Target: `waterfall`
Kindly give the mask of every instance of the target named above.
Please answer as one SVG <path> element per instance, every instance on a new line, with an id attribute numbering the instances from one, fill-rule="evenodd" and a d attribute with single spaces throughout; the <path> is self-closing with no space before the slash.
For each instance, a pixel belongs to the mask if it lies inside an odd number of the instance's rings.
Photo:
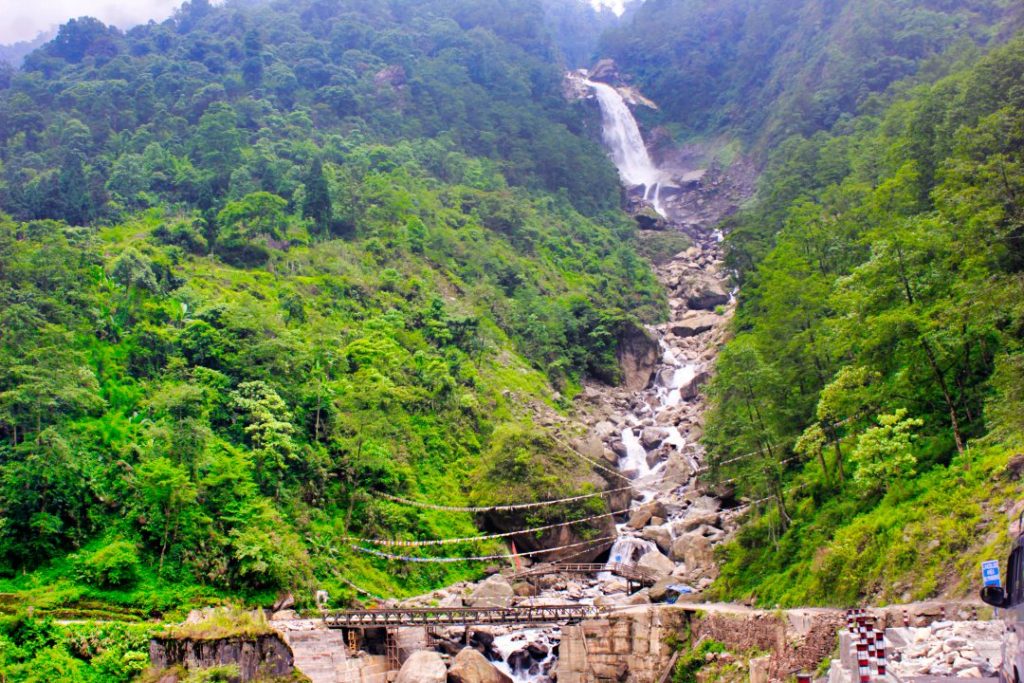
<path id="1" fill-rule="evenodd" d="M 660 199 L 660 191 L 663 174 L 652 161 L 650 157 L 635 119 L 623 98 L 615 88 L 605 83 L 589 80 L 585 82 L 594 90 L 602 111 L 603 129 L 603 141 L 610 151 L 623 183 L 629 186 L 644 186 L 644 199 L 650 202 L 658 213 L 662 214 Z"/>
<path id="2" fill-rule="evenodd" d="M 622 440 L 626 450 L 626 454 L 619 464 L 620 471 L 627 472 L 632 472 L 634 477 L 639 476 L 644 476 L 650 472 L 650 468 L 647 461 L 647 453 L 639 438 L 631 428 L 625 428 L 622 433 Z"/>
<path id="3" fill-rule="evenodd" d="M 613 546 L 609 554 L 608 565 L 621 564 L 635 564 L 644 554 L 658 549 L 653 542 L 635 537 L 631 536 L 620 536 Z"/>

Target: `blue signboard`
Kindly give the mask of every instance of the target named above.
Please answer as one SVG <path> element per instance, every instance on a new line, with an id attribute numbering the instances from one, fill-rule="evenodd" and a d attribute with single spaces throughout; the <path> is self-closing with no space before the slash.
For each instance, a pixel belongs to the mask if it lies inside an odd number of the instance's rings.
<path id="1" fill-rule="evenodd" d="M 985 586 L 1001 586 L 1000 572 L 998 561 L 990 560 L 982 563 L 982 571 L 983 581 Z"/>

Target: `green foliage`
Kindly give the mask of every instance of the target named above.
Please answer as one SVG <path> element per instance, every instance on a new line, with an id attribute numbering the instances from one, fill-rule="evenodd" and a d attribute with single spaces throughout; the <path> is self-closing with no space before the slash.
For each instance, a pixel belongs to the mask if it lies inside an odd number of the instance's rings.
<path id="1" fill-rule="evenodd" d="M 696 647 L 688 649 L 677 661 L 672 673 L 672 683 L 697 683 L 699 672 L 709 664 L 707 658 L 708 654 L 727 652 L 724 643 L 710 639 L 700 640 Z"/>
<path id="2" fill-rule="evenodd" d="M 997 39 L 1004 27 L 1021 21 L 1020 7 L 998 0 L 951 3 L 940 0 L 674 0 L 642 3 L 628 18 L 601 36 L 599 55 L 614 58 L 623 70 L 635 76 L 642 91 L 660 105 L 657 122 L 669 122 L 685 138 L 724 133 L 738 137 L 763 152 L 792 134 L 807 135 L 847 124 L 850 116 L 877 106 L 871 95 L 908 76 L 928 79 L 958 57 Z"/>
<path id="3" fill-rule="evenodd" d="M 866 429 L 860 436 L 850 458 L 856 468 L 853 478 L 855 483 L 864 491 L 871 492 L 896 486 L 914 476 L 917 459 L 912 452 L 912 429 L 923 426 L 924 420 L 909 418 L 905 409 L 898 409 L 894 414 L 878 416 L 878 426 Z"/>
<path id="4" fill-rule="evenodd" d="M 0 91 L 0 203 L 18 219 L 53 218 L 76 224 L 119 219 L 157 204 L 201 210 L 209 222 L 231 203 L 262 192 L 281 197 L 313 223 L 316 235 L 351 230 L 350 200 L 333 185 L 332 168 L 353 145 L 417 140 L 430 171 L 446 181 L 478 187 L 480 168 L 499 168 L 512 186 L 566 193 L 575 207 L 591 215 L 617 207 L 618 181 L 594 134 L 585 134 L 573 108 L 561 95 L 561 74 L 541 3 L 531 0 L 491 3 L 439 0 L 391 5 L 347 0 L 329 5 L 312 0 L 288 4 L 248 3 L 177 13 L 170 19 L 123 33 L 87 17 L 67 23 L 54 41 L 31 55 Z M 237 254 L 237 263 L 262 265 L 259 248 L 234 244 L 223 251 Z M 572 53 L 588 48 L 568 45 L 587 33 L 560 31 Z M 569 7 L 558 16 L 578 23 Z"/>
<path id="5" fill-rule="evenodd" d="M 235 606 L 229 606 L 208 610 L 202 619 L 169 628 L 165 635 L 172 638 L 184 640 L 216 640 L 230 638 L 251 638 L 274 633 L 267 620 L 265 613 L 261 610 L 248 610 Z"/>
<path id="6" fill-rule="evenodd" d="M 130 619 L 229 596 L 261 605 L 288 589 L 305 605 L 314 587 L 326 586 L 339 606 L 356 597 L 348 581 L 392 596 L 419 592 L 480 573 L 477 564 L 400 567 L 351 550 L 350 536 L 412 538 L 474 535 L 476 519 L 397 506 L 379 492 L 460 504 L 501 487 L 501 446 L 512 446 L 545 494 L 563 494 L 565 476 L 580 490 L 590 490 L 579 462 L 557 452 L 523 407 L 559 408 L 554 390 L 572 391 L 584 376 L 616 380 L 616 346 L 625 329 L 663 315 L 662 295 L 647 265 L 637 256 L 633 225 L 618 209 L 619 182 L 586 118 L 565 100 L 542 5 L 531 0 L 497 3 L 444 0 L 398 4 L 301 0 L 297 3 L 187 4 L 169 20 L 123 33 L 88 18 L 70 22 L 16 74 L 0 74 L 0 202 L 14 217 L 0 216 L 0 570 L 11 599 L 61 617 L 121 614 Z M 497 544 L 470 544 L 453 552 L 499 552 Z M 57 668 L 77 667 L 58 650 L 46 655 Z"/>
<path id="7" fill-rule="evenodd" d="M 747 595 L 769 604 L 852 604 L 862 599 L 911 599 L 965 591 L 957 577 L 975 574 L 973 569 L 949 570 L 979 556 L 978 529 L 1003 526 L 996 512 L 1011 494 L 997 487 L 991 492 L 974 472 L 982 453 L 990 473 L 999 471 L 1021 438 L 1018 365 L 1024 327 L 1020 299 L 1021 190 L 1024 186 L 1020 72 L 1024 46 L 1020 37 L 929 85 L 895 87 L 890 105 L 828 133 L 786 141 L 763 177 L 758 201 L 734 219 L 728 249 L 743 286 L 735 338 L 726 347 L 708 391 L 711 402 L 706 433 L 714 479 L 729 480 L 736 495 L 761 502 L 743 535 L 727 550 L 720 595 Z M 918 563 L 934 544 L 936 557 Z"/>
<path id="8" fill-rule="evenodd" d="M 5 621 L 0 629 L 0 674 L 9 680 L 42 682 L 59 680 L 71 683 L 128 683 L 137 679 L 149 666 L 148 647 L 150 638 L 155 635 L 154 628 L 148 625 L 132 625 L 115 622 L 96 623 L 90 622 L 60 625 L 49 619 L 36 619 L 20 617 Z"/>
<path id="9" fill-rule="evenodd" d="M 135 544 L 124 540 L 116 540 L 99 549 L 80 558 L 77 563 L 78 577 L 85 583 L 103 588 L 118 588 L 132 583 L 139 577 L 140 561 Z"/>

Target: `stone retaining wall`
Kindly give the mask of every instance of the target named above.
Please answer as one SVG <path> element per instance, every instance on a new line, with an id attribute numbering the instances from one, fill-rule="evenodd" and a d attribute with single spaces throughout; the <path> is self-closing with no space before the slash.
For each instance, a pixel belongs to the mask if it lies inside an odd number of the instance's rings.
<path id="1" fill-rule="evenodd" d="M 764 611 L 731 606 L 681 604 L 641 606 L 624 609 L 608 616 L 563 628 L 558 669 L 558 683 L 656 683 L 666 671 L 673 652 L 668 642 L 689 637 L 690 644 L 707 637 L 722 642 L 731 652 L 764 655 L 751 661 L 752 681 L 783 681 L 799 671 L 812 673 L 835 652 L 838 631 L 846 625 L 845 610 L 820 609 Z M 902 626 L 905 616 L 914 626 L 924 626 L 946 618 L 987 618 L 991 613 L 971 603 L 922 603 L 913 605 L 869 610 L 881 626 Z"/>

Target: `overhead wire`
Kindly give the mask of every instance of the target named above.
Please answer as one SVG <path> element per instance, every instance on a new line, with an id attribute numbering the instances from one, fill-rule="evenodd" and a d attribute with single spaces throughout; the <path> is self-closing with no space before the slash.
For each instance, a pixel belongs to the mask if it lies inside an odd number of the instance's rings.
<path id="1" fill-rule="evenodd" d="M 486 541 L 539 532 L 579 524 L 587 523 L 601 519 L 632 512 L 656 504 L 652 501 L 638 506 L 604 513 L 584 518 L 524 529 L 481 536 L 443 539 L 419 540 L 375 539 L 355 537 L 343 537 L 343 541 L 351 543 L 361 543 L 387 547 L 425 547 Z"/>
<path id="2" fill-rule="evenodd" d="M 431 510 L 454 512 L 479 513 L 501 511 L 511 511 L 538 508 L 579 501 L 623 492 L 634 488 L 630 486 L 553 500 L 503 505 L 479 506 L 450 506 L 421 502 L 384 493 L 375 494 L 393 502 Z"/>
<path id="3" fill-rule="evenodd" d="M 387 560 L 417 563 L 431 563 L 446 564 L 462 562 L 477 562 L 510 559 L 514 557 L 511 553 L 496 555 L 457 557 L 417 557 L 397 555 L 352 544 L 351 549 Z M 527 557 L 590 545 L 614 541 L 614 537 L 605 537 L 557 547 L 514 554 L 519 557 Z"/>

